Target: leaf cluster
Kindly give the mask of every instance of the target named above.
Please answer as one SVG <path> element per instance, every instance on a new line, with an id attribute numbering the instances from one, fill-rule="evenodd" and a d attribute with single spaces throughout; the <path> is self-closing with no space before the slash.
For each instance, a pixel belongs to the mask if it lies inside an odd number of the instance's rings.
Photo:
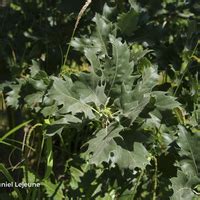
<path id="1" fill-rule="evenodd" d="M 88 27 L 89 34 L 80 33 L 78 37 L 73 38 L 70 44 L 75 52 L 83 57 L 77 61 L 72 61 L 65 65 L 60 64 L 60 69 L 52 73 L 43 69 L 42 59 L 33 59 L 31 64 L 23 71 L 23 75 L 1 85 L 7 106 L 12 109 L 21 110 L 26 117 L 33 119 L 24 134 L 23 151 L 25 162 L 22 166 L 25 181 L 29 179 L 40 182 L 42 186 L 41 190 L 44 198 L 67 199 L 154 199 L 172 199 L 176 200 L 185 199 L 198 199 L 200 179 L 199 174 L 200 158 L 198 154 L 199 142 L 199 110 L 199 42 L 197 38 L 199 31 L 199 16 L 195 15 L 199 8 L 199 4 L 193 2 L 161 1 L 129 0 L 128 2 L 124 1 L 108 2 L 103 6 L 102 14 L 96 13 Z M 7 137 L 19 130 L 25 123 L 12 130 L 0 138 L 1 144 L 8 145 Z M 0 170 L 8 180 L 12 177 L 2 164 Z M 38 189 L 29 191 L 33 198 L 41 194 Z M 19 197 L 29 194 L 17 190 L 15 195 Z M 30 164 L 31 155 L 38 162 Z M 23 8 L 11 7 L 19 12 L 23 12 Z M 54 26 L 55 21 L 51 21 L 50 26 Z M 37 5 L 39 10 L 43 3 Z M 77 64 L 82 59 L 82 64 Z"/>

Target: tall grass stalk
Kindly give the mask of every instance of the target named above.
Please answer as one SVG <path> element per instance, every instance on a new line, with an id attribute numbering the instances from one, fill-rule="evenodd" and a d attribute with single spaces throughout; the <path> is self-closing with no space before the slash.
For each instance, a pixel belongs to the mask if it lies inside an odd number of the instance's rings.
<path id="1" fill-rule="evenodd" d="M 66 65 L 67 60 L 68 56 L 71 46 L 71 42 L 74 37 L 75 33 L 75 32 L 82 17 L 86 10 L 92 2 L 92 0 L 86 0 L 85 4 L 84 5 L 81 9 L 78 15 L 73 31 L 71 36 L 70 41 L 68 45 L 68 47 L 65 55 L 64 58 L 63 66 Z"/>

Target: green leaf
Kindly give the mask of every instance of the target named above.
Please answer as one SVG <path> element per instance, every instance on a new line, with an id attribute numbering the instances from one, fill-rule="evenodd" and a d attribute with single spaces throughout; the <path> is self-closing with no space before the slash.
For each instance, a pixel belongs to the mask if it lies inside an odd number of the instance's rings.
<path id="1" fill-rule="evenodd" d="M 108 42 L 107 38 L 112 32 L 113 26 L 112 28 L 112 23 L 104 17 L 98 14 L 97 13 L 93 19 L 93 20 L 96 24 L 96 32 L 94 33 L 94 37 L 95 39 L 93 43 L 93 46 L 95 43 L 96 48 L 100 50 L 101 51 L 103 55 L 107 55 L 108 56 L 107 48 Z M 98 44 L 99 46 L 99 47 L 97 46 Z"/>
<path id="2" fill-rule="evenodd" d="M 63 185 L 61 184 L 55 184 L 51 182 L 49 181 L 51 180 L 43 180 L 45 181 L 41 182 L 41 186 L 42 185 L 45 187 L 46 191 L 46 193 L 48 197 L 49 198 L 57 200 L 63 200 L 61 199 L 65 198 L 63 194 L 62 189 Z"/>
<path id="3" fill-rule="evenodd" d="M 19 107 L 19 102 L 20 94 L 19 94 L 21 90 L 21 84 L 17 84 L 19 85 L 12 85 L 12 90 L 7 93 L 6 96 L 7 94 L 6 101 L 7 105 L 12 107 L 16 109 Z"/>
<path id="4" fill-rule="evenodd" d="M 180 148 L 179 154 L 181 157 L 180 165 L 183 172 L 188 175 L 196 176 L 200 176 L 200 156 L 199 152 L 200 140 L 200 132 L 198 132 L 194 134 L 184 128 L 184 126 L 180 125 L 179 124 L 178 138 L 177 143 Z"/>
<path id="5" fill-rule="evenodd" d="M 40 65 L 38 61 L 34 60 L 32 60 L 32 64 L 30 68 L 30 72 L 32 77 L 34 77 L 40 70 Z"/>
<path id="6" fill-rule="evenodd" d="M 158 91 L 154 91 L 153 93 L 152 91 L 152 96 L 154 96 L 156 100 L 155 105 L 158 109 L 162 111 L 167 110 L 171 110 L 175 108 L 180 106 L 180 104 L 176 99 L 175 97 L 169 95 L 168 96 L 166 92 Z"/>
<path id="7" fill-rule="evenodd" d="M 84 38 L 86 37 L 80 38 L 74 38 L 71 43 L 71 44 L 76 50 L 84 52 L 85 49 L 91 49 L 96 53 L 98 53 L 100 57 L 105 57 L 106 54 L 108 57 L 107 47 L 109 42 L 108 37 L 111 34 L 116 35 L 116 32 L 113 25 L 109 20 L 102 16 L 98 14 L 96 14 L 92 21 L 95 22 L 96 26 L 94 27 L 96 28 L 94 32 L 90 38 Z"/>
<path id="8" fill-rule="evenodd" d="M 28 106 L 33 108 L 33 107 L 37 105 L 37 103 L 41 103 L 42 101 L 42 97 L 44 96 L 44 92 L 40 91 L 37 92 L 26 96 L 24 100 L 26 101 Z"/>
<path id="9" fill-rule="evenodd" d="M 77 168 L 76 168 L 72 166 L 71 165 L 70 170 L 71 178 L 70 185 L 73 189 L 77 189 L 78 187 L 78 183 L 82 182 L 81 181 L 81 177 L 83 176 L 83 172 Z"/>
<path id="10" fill-rule="evenodd" d="M 42 108 L 41 113 L 45 116 L 43 117 L 55 116 L 57 111 L 58 111 L 58 108 L 56 104 L 54 104 L 50 106 L 44 106 L 46 107 Z M 53 100 L 49 98 L 45 98 L 49 101 L 51 101 Z"/>
<path id="11" fill-rule="evenodd" d="M 14 183 L 14 180 L 9 172 L 4 165 L 0 163 L 0 172 L 2 172 L 5 177 L 6 177 L 8 181 Z M 14 189 L 17 194 L 19 200 L 23 200 L 23 197 L 20 191 L 17 187 L 14 187 Z"/>
<path id="12" fill-rule="evenodd" d="M 76 82 L 75 82 L 72 88 L 72 91 L 74 91 L 74 93 L 78 94 L 79 97 L 81 101 L 88 104 L 93 103 L 98 107 L 105 104 L 107 100 L 107 95 L 106 97 L 104 90 L 105 92 L 105 85 L 101 84 L 95 86 L 94 84 L 93 87 L 90 87 L 88 84 L 78 81 Z M 94 86 L 94 90 L 93 88 Z"/>
<path id="13" fill-rule="evenodd" d="M 178 171 L 177 175 L 178 176 L 171 179 L 173 192 L 174 192 L 171 198 L 173 200 L 177 200 L 192 199 L 198 196 L 196 189 L 198 184 L 199 186 L 200 182 L 200 157 L 199 153 L 200 139 L 200 132 L 195 133 L 194 135 L 189 131 L 188 131 L 181 125 L 179 125 L 178 138 L 177 143 L 180 148 L 179 154 L 181 157 L 179 164 L 182 171 Z"/>
<path id="14" fill-rule="evenodd" d="M 78 118 L 72 115 L 68 114 L 67 116 L 67 114 L 65 115 L 61 118 L 57 120 L 54 120 L 56 121 L 52 123 L 52 125 L 57 124 L 61 124 L 59 125 L 64 124 L 66 125 L 67 124 L 71 124 L 75 123 L 74 124 L 83 122 Z"/>
<path id="15" fill-rule="evenodd" d="M 151 67 L 151 62 L 145 57 L 144 56 L 149 53 L 153 51 L 152 50 L 146 49 L 143 48 L 143 46 L 138 44 L 139 43 L 133 43 L 135 44 L 131 45 L 131 61 L 132 59 L 135 63 L 139 63 L 137 62 L 140 61 L 139 64 L 139 68 L 141 65 L 141 68 L 145 68 L 145 66 L 147 66 Z"/>
<path id="16" fill-rule="evenodd" d="M 90 118 L 90 119 L 95 117 L 95 115 L 93 113 L 93 109 L 90 105 L 86 104 L 88 103 L 90 99 L 88 99 L 88 94 L 87 86 L 81 85 L 78 86 L 83 88 L 82 94 L 78 94 L 76 91 L 72 91 L 73 84 L 70 78 L 66 77 L 65 80 L 60 79 L 62 78 L 53 77 L 53 81 L 54 80 L 52 88 L 49 90 L 48 94 L 48 98 L 53 99 L 56 101 L 56 105 L 58 106 L 62 106 L 61 110 L 60 108 L 59 111 L 61 113 L 70 113 L 71 111 L 72 115 L 74 115 L 78 113 L 84 113 L 86 117 Z M 87 98 L 87 100 L 82 98 L 83 97 Z M 93 99 L 90 100 L 93 101 Z M 87 94 L 84 93 L 86 93 L 87 91 Z"/>
<path id="17" fill-rule="evenodd" d="M 92 72 L 96 72 L 95 73 L 99 70 L 101 69 L 101 67 L 100 69 L 101 65 L 100 61 L 97 56 L 95 51 L 94 50 L 90 48 L 86 48 L 85 51 L 85 55 L 89 61 L 91 65 L 92 71 Z"/>
<path id="18" fill-rule="evenodd" d="M 42 78 L 44 77 L 40 77 L 40 79 L 34 79 L 30 78 L 28 81 L 30 85 L 31 84 L 34 88 L 35 89 L 38 91 L 46 91 L 44 90 L 48 87 L 47 86 L 44 80 Z M 37 75 L 39 75 L 38 73 Z"/>
<path id="19" fill-rule="evenodd" d="M 107 98 L 104 92 L 105 88 L 105 85 L 99 84 L 98 85 L 98 80 L 96 83 L 92 83 L 91 88 L 90 85 L 90 81 L 93 82 L 93 81 L 89 79 L 91 78 L 92 80 L 93 76 L 81 76 L 80 79 L 82 81 L 78 81 L 72 82 L 72 81 L 69 77 L 65 77 L 65 79 L 64 80 L 60 78 L 55 77 L 51 78 L 53 79 L 53 84 L 45 98 L 51 100 L 53 99 L 56 102 L 53 104 L 61 108 L 57 108 L 57 113 L 62 114 L 72 114 L 73 116 L 79 113 L 83 113 L 84 115 L 90 119 L 91 119 L 95 118 L 95 114 L 100 114 L 94 107 L 95 105 L 98 109 L 98 107 L 105 104 L 107 100 Z M 55 113 L 54 109 L 51 110 L 53 111 L 48 114 L 50 115 L 55 115 Z M 88 80 L 84 80 L 84 78 L 87 78 Z M 47 109 L 50 110 L 52 106 Z M 48 113 L 47 112 L 46 110 L 44 114 Z M 48 108 L 43 108 L 46 109 Z"/>
<path id="20" fill-rule="evenodd" d="M 1 83 L 0 86 L 0 93 L 5 89 L 3 88 L 7 85 L 5 83 Z"/>
<path id="21" fill-rule="evenodd" d="M 140 7 L 139 6 L 136 0 L 129 0 L 129 2 L 131 6 L 135 11 L 139 12 Z"/>
<path id="22" fill-rule="evenodd" d="M 104 16 L 108 19 L 112 18 L 110 19 L 112 19 L 113 13 L 114 15 L 117 8 L 117 6 L 116 5 L 112 7 L 110 6 L 106 3 L 105 3 L 103 7 L 103 16 Z"/>
<path id="23" fill-rule="evenodd" d="M 46 164 L 46 169 L 44 177 L 44 179 L 47 179 L 51 174 L 53 166 L 53 156 L 52 143 L 52 139 L 51 137 L 47 137 L 46 140 L 46 155 L 47 159 Z"/>
<path id="24" fill-rule="evenodd" d="M 131 119 L 130 124 L 132 124 L 147 105 L 149 103 L 151 94 L 153 87 L 155 87 L 157 83 L 158 77 L 156 68 L 150 67 L 148 68 L 144 68 L 142 75 L 142 80 L 137 82 L 137 83 L 134 89 L 127 89 L 126 85 L 124 84 L 121 85 L 121 93 L 119 99 L 119 105 L 122 109 L 122 113 L 121 111 L 122 116 Z"/>
<path id="25" fill-rule="evenodd" d="M 106 80 L 109 79 L 107 80 L 111 79 L 111 88 L 114 83 L 115 83 L 119 84 L 123 82 L 125 82 L 125 83 L 130 81 L 131 75 L 134 69 L 134 63 L 130 61 L 130 50 L 127 44 L 120 41 L 122 40 L 111 35 L 110 37 L 110 41 L 112 45 L 112 61 L 113 65 L 111 69 L 109 65 L 108 67 L 110 68 L 106 68 L 104 69 L 104 73 L 106 76 Z M 110 78 L 111 76 L 112 78 L 112 79 Z M 111 75 L 112 73 L 112 77 Z"/>
<path id="26" fill-rule="evenodd" d="M 163 117 L 162 116 L 156 116 L 154 112 L 155 112 L 157 110 L 153 110 L 155 111 L 149 113 L 150 118 L 147 118 L 142 126 L 143 129 L 155 132 L 158 130 L 159 130 L 159 136 L 157 136 L 160 142 L 160 145 L 162 145 L 162 152 L 158 152 L 158 154 L 161 153 L 163 153 L 163 151 L 167 151 L 170 147 L 170 143 L 171 144 L 177 139 L 176 134 L 174 131 L 174 127 L 173 126 L 171 127 L 167 126 L 161 122 Z"/>
<path id="27" fill-rule="evenodd" d="M 27 171 L 27 175 L 28 181 L 29 183 L 33 183 L 37 181 L 39 181 L 39 180 L 33 172 Z M 26 177 L 23 177 L 23 181 L 26 182 Z M 23 169 L 24 170 L 26 170 L 24 166 Z"/>
<path id="28" fill-rule="evenodd" d="M 136 142 L 134 142 L 133 146 L 133 150 L 131 151 L 124 148 L 116 142 L 115 138 L 121 138 L 122 142 L 125 147 L 127 146 L 126 142 L 130 142 L 126 140 L 125 140 L 121 137 L 120 133 L 123 129 L 123 127 L 121 126 L 110 126 L 97 132 L 96 137 L 92 139 L 88 142 L 89 146 L 87 152 L 88 153 L 93 153 L 90 162 L 94 164 L 99 165 L 103 162 L 107 162 L 107 163 L 111 162 L 113 166 L 116 164 L 122 169 L 129 168 L 129 169 L 133 169 L 137 167 L 144 169 L 149 162 L 147 158 L 148 157 L 148 153 L 144 146 L 140 143 Z"/>
<path id="29" fill-rule="evenodd" d="M 137 96 L 140 92 L 141 94 L 151 92 L 152 90 L 158 83 L 159 76 L 157 72 L 157 67 L 155 66 L 150 66 L 152 67 L 147 67 L 143 69 L 142 74 L 142 81 L 140 81 L 140 82 L 136 87 L 136 94 Z"/>
<path id="30" fill-rule="evenodd" d="M 134 90 L 132 91 L 127 91 L 124 85 L 122 85 L 120 100 L 120 104 L 122 108 L 122 116 L 123 116 L 130 119 L 131 120 L 130 124 L 132 124 L 143 110 L 147 104 L 148 104 L 150 99 L 150 95 L 149 94 L 145 94 L 141 96 L 141 94 L 137 96 L 135 96 Z M 136 99 L 139 97 L 141 99 Z"/>
<path id="31" fill-rule="evenodd" d="M 47 134 L 50 138 L 51 135 L 51 137 L 55 135 L 56 134 L 61 135 L 62 132 L 64 128 L 64 125 L 60 124 L 52 124 L 54 125 L 49 125 L 47 128 Z"/>
<path id="32" fill-rule="evenodd" d="M 130 151 L 125 149 L 118 145 L 116 145 L 112 152 L 114 154 L 111 158 L 111 160 L 112 162 L 117 164 L 119 167 L 123 169 L 128 168 L 133 170 L 134 169 L 137 167 L 141 169 L 145 169 L 146 165 L 149 164 L 148 157 L 148 152 L 144 146 L 140 143 L 136 142 L 134 142 L 133 147 L 133 151 Z M 129 141 L 123 141 L 125 143 Z"/>
<path id="33" fill-rule="evenodd" d="M 137 12 L 133 9 L 132 8 L 129 12 L 120 14 L 118 17 L 118 25 L 122 33 L 123 33 L 128 36 L 131 36 L 136 29 L 137 31 L 137 26 L 139 17 Z"/>
<path id="34" fill-rule="evenodd" d="M 197 197 L 197 200 L 199 199 L 197 194 L 193 191 L 198 183 L 200 183 L 200 179 L 191 175 L 187 175 L 183 172 L 178 170 L 177 177 L 171 178 L 172 186 L 172 188 L 174 192 L 171 198 L 169 199 L 174 200 L 175 200 L 196 199 Z"/>
<path id="35" fill-rule="evenodd" d="M 122 126 L 118 126 L 112 125 L 108 127 L 103 129 L 102 129 L 96 133 L 96 137 L 88 141 L 89 146 L 87 152 L 88 153 L 94 152 L 90 161 L 95 164 L 98 165 L 102 163 L 103 162 L 109 162 L 110 158 L 110 154 L 113 149 L 116 145 L 113 139 L 116 137 L 120 137 L 119 133 L 123 130 L 123 128 Z"/>

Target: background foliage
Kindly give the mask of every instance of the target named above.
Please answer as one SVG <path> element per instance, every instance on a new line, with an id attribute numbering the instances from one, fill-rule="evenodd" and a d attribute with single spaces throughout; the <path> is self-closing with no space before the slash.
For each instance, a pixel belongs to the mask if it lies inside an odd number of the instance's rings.
<path id="1" fill-rule="evenodd" d="M 80 10 L 84 5 L 85 1 L 52 1 L 48 0 L 42 1 L 23 0 L 10 2 L 2 1 L 0 9 L 0 87 L 1 95 L 0 138 L 0 147 L 2 154 L 0 161 L 0 182 L 38 182 L 42 185 L 38 188 L 1 188 L 0 199 L 118 199 L 122 200 L 135 199 L 140 200 L 145 199 L 149 200 L 166 199 L 180 200 L 200 199 L 200 166 L 199 145 L 200 141 L 199 66 L 200 3 L 196 1 L 154 0 L 128 0 L 92 1 L 83 14 L 74 35 L 75 24 Z"/>

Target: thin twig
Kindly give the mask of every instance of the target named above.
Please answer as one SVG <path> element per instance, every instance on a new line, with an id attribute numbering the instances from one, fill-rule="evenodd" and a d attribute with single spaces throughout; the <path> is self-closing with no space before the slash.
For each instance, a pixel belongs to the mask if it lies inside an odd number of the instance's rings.
<path id="1" fill-rule="evenodd" d="M 137 191 L 137 189 L 144 174 L 144 170 L 141 170 L 140 174 L 137 179 L 136 183 L 133 189 L 132 198 L 134 198 Z"/>
<path id="2" fill-rule="evenodd" d="M 154 181 L 153 195 L 153 199 L 151 200 L 156 200 L 157 196 L 156 192 L 158 183 L 157 174 L 158 170 L 157 161 L 156 157 L 153 157 L 154 162 L 155 166 Z"/>

